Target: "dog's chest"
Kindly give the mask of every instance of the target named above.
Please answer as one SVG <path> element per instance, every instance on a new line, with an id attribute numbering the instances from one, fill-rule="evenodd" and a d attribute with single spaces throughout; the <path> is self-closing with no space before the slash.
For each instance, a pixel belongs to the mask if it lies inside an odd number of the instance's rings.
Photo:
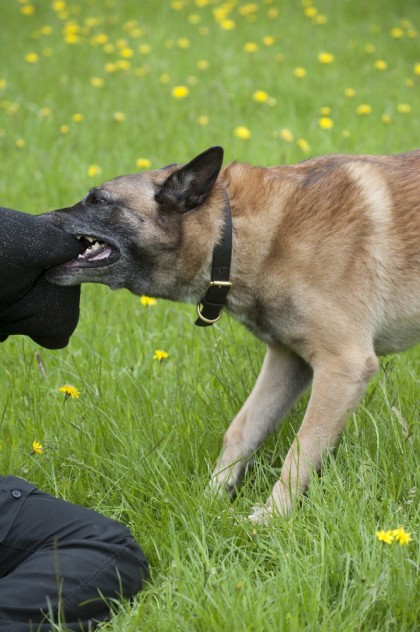
<path id="1" fill-rule="evenodd" d="M 270 302 L 261 297 L 255 296 L 243 291 L 238 295 L 232 294 L 228 300 L 228 309 L 237 320 L 246 326 L 250 332 L 265 343 L 271 346 L 293 346 L 293 341 L 296 337 L 296 324 L 293 316 L 294 312 L 292 301 L 287 297 L 280 298 L 274 302 Z"/>

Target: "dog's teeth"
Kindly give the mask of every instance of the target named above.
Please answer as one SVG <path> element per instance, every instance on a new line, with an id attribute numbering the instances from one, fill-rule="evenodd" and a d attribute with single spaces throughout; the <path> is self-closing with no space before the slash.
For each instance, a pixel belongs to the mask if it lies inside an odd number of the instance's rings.
<path id="1" fill-rule="evenodd" d="M 83 237 L 80 235 L 75 235 L 75 237 L 79 240 Z"/>
<path id="2" fill-rule="evenodd" d="M 96 241 L 93 237 L 85 236 L 85 239 L 91 243 L 95 242 Z"/>

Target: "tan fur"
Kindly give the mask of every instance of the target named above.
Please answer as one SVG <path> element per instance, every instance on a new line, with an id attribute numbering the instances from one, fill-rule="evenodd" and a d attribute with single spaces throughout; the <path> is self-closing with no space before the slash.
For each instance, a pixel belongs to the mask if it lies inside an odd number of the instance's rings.
<path id="1" fill-rule="evenodd" d="M 399 351 L 420 342 L 420 151 L 394 156 L 329 156 L 312 159 L 296 165 L 265 168 L 233 163 L 222 170 L 205 203 L 182 215 L 176 247 L 161 251 L 146 290 L 152 295 L 186 301 L 199 301 L 209 280 L 213 248 L 222 233 L 224 189 L 230 198 L 233 221 L 232 285 L 226 308 L 268 346 L 266 358 L 253 390 L 225 434 L 224 447 L 211 480 L 212 488 L 233 493 L 251 456 L 312 381 L 312 390 L 307 411 L 266 506 L 252 514 L 251 520 L 263 520 L 274 509 L 287 516 L 297 495 L 306 488 L 311 470 L 320 466 L 323 454 L 336 444 L 349 411 L 355 407 L 369 379 L 378 369 L 377 355 Z M 144 188 L 160 186 L 166 177 L 179 169 L 176 165 L 165 172 L 153 172 L 129 181 L 122 177 L 104 184 L 99 188 L 121 197 L 125 205 L 146 215 L 150 224 L 140 238 L 148 249 L 153 241 L 157 249 L 168 237 L 155 205 L 144 193 Z M 112 229 L 118 234 L 118 223 Z"/>

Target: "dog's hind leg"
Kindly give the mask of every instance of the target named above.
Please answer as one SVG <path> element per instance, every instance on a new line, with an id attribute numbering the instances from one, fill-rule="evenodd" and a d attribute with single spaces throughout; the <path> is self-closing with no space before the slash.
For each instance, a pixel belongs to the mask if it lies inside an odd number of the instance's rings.
<path id="1" fill-rule="evenodd" d="M 280 479 L 275 485 L 266 506 L 258 509 L 250 518 L 253 522 L 265 521 L 274 510 L 285 516 L 290 513 L 294 501 L 307 487 L 311 472 L 321 464 L 322 457 L 328 450 L 334 447 L 345 424 L 347 413 L 354 408 L 362 394 L 368 381 L 378 369 L 378 362 L 373 350 L 348 349 L 341 354 L 324 356 L 315 362 L 312 391 L 307 410 L 297 436 L 290 449 L 283 464 Z"/>
<path id="2" fill-rule="evenodd" d="M 224 436 L 224 446 L 210 481 L 210 488 L 218 493 L 224 490 L 234 496 L 235 490 L 240 483 L 249 458 L 265 439 L 275 428 L 278 422 L 290 409 L 298 397 L 310 382 L 312 375 L 312 370 L 302 359 L 290 350 L 279 348 L 269 347 L 266 354 L 261 371 L 253 389 L 242 408 L 232 422 Z"/>

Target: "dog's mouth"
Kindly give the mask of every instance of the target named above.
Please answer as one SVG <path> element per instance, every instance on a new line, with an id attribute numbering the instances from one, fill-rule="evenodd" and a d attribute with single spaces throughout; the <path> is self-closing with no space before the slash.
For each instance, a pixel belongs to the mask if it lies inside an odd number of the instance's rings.
<path id="1" fill-rule="evenodd" d="M 108 266 L 116 261 L 120 258 L 120 252 L 117 247 L 97 237 L 77 234 L 75 236 L 86 248 L 78 257 L 65 263 L 60 266 L 69 269 L 91 268 Z"/>

